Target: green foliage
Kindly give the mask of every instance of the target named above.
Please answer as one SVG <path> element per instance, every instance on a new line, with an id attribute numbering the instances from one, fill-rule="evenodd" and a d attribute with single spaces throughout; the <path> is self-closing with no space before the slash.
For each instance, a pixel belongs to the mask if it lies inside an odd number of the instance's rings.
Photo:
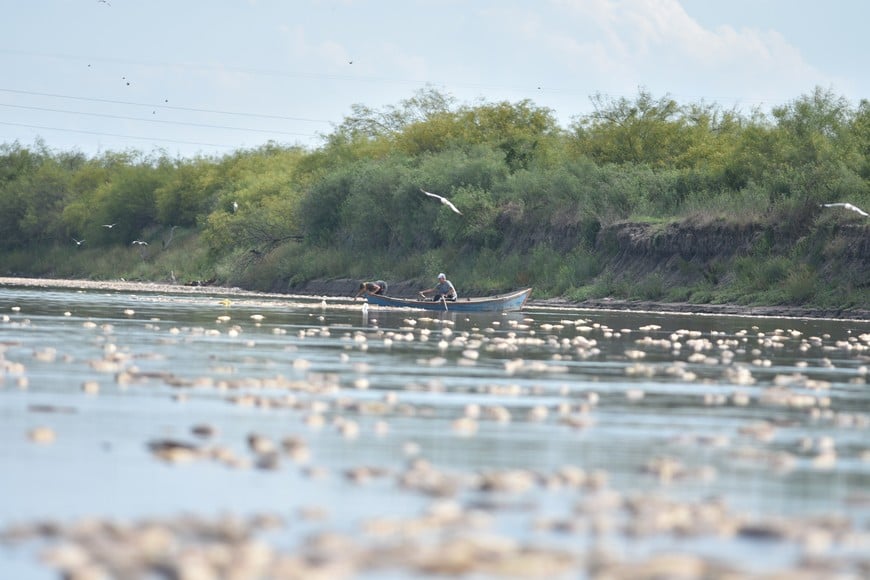
<path id="1" fill-rule="evenodd" d="M 739 286 L 749 292 L 754 292 L 779 286 L 789 274 L 791 262 L 788 258 L 781 256 L 775 256 L 764 258 L 753 258 L 747 257 L 739 258 L 734 261 L 734 270 Z"/>
<path id="2" fill-rule="evenodd" d="M 203 159 L 196 159 L 189 163 L 180 163 L 169 180 L 155 190 L 156 216 L 159 223 L 190 227 L 195 226 L 201 217 L 209 212 L 212 203 L 221 186 L 218 176 L 217 167 Z"/>
<path id="3" fill-rule="evenodd" d="M 814 296 L 819 286 L 817 274 L 806 264 L 801 264 L 797 267 L 790 270 L 783 284 L 783 289 L 788 303 L 793 304 L 802 304 L 810 301 Z"/>
<path id="4" fill-rule="evenodd" d="M 421 156 L 417 179 L 421 181 L 419 187 L 449 197 L 451 187 L 473 186 L 488 190 L 492 190 L 503 184 L 508 178 L 509 173 L 503 153 L 492 147 L 484 145 L 478 145 L 462 148 L 454 148 L 435 154 Z"/>
<path id="5" fill-rule="evenodd" d="M 455 214 L 442 211 L 438 215 L 436 223 L 436 230 L 442 234 L 447 242 L 459 245 L 465 244 L 475 248 L 498 247 L 501 237 L 501 233 L 498 228 L 496 222 L 497 215 L 495 203 L 490 192 L 481 188 L 473 186 L 460 186 L 454 190 L 453 203 L 463 208 L 463 214 L 461 219 Z"/>
<path id="6" fill-rule="evenodd" d="M 655 301 L 660 300 L 664 297 L 666 288 L 665 281 L 660 273 L 656 272 L 648 275 L 639 280 L 636 286 L 635 291 L 637 297 L 644 300 Z"/>
<path id="7" fill-rule="evenodd" d="M 382 112 L 360 104 L 351 105 L 352 113 L 338 127 L 334 134 L 348 140 L 360 137 L 372 140 L 383 137 L 394 136 L 406 130 L 408 126 L 423 123 L 433 118 L 437 118 L 449 112 L 454 104 L 454 99 L 428 86 L 418 91 L 410 98 L 402 101 L 396 106 L 387 106 Z"/>
<path id="8" fill-rule="evenodd" d="M 867 222 L 857 214 L 820 209 L 820 204 L 842 200 L 870 208 L 870 104 L 864 100 L 855 108 L 844 99 L 819 88 L 765 114 L 758 110 L 745 114 L 704 103 L 680 104 L 667 95 L 657 98 L 642 88 L 634 99 L 593 95 L 594 113 L 575 119 L 568 132 L 559 127 L 552 112 L 529 101 L 463 104 L 429 86 L 396 105 L 379 110 L 358 104 L 315 151 L 269 145 L 220 158 L 170 159 L 130 151 L 109 152 L 92 159 L 76 153 L 53 153 L 38 143 L 32 150 L 16 144 L 0 145 L 0 250 L 6 272 L 52 275 L 198 280 L 213 278 L 263 289 L 278 289 L 316 277 L 381 275 L 430 283 L 434 272 L 447 271 L 468 291 L 484 292 L 534 284 L 538 295 L 718 301 L 860 304 L 868 285 L 860 243 Z M 674 224 L 682 220 L 696 228 L 743 224 L 757 234 L 750 253 L 678 266 L 672 273 L 666 264 L 651 265 L 642 272 L 620 272 L 621 242 L 609 227 L 622 222 Z M 421 188 L 449 198 L 463 212 L 461 216 L 423 194 Z M 130 246 L 134 239 L 145 239 L 149 246 Z M 848 226 L 858 231 L 847 236 L 841 228 Z M 75 247 L 70 237 L 87 240 Z"/>
<path id="9" fill-rule="evenodd" d="M 24 247 L 31 241 L 34 232 L 32 227 L 28 228 L 27 222 L 34 222 L 34 211 L 44 193 L 34 181 L 47 156 L 44 151 L 34 152 L 22 148 L 17 143 L 12 145 L 3 145 L 0 149 L 0 233 L 0 243 L 4 249 L 12 249 Z M 27 188 L 34 189 L 32 197 Z M 27 195 L 21 195 L 27 190 Z"/>
<path id="10" fill-rule="evenodd" d="M 157 213 L 155 192 L 162 183 L 162 173 L 148 164 L 139 163 L 118 169 L 115 173 L 111 182 L 97 189 L 90 207 L 90 221 L 87 226 L 90 233 L 97 233 L 102 224 L 115 224 L 114 233 L 126 244 L 132 242 L 143 229 L 155 223 Z"/>
<path id="11" fill-rule="evenodd" d="M 407 193 L 403 193 L 406 169 L 391 158 L 382 162 L 361 164 L 358 165 L 346 197 L 341 205 L 334 209 L 339 213 L 342 243 L 349 247 L 360 248 L 375 252 L 384 251 L 397 242 L 402 245 L 401 241 L 394 239 L 393 223 L 402 220 L 402 208 L 407 206 L 403 203 Z"/>
<path id="12" fill-rule="evenodd" d="M 561 132 L 553 114 L 549 109 L 537 107 L 529 100 L 524 100 L 514 104 L 506 102 L 492 104 L 485 104 L 462 110 L 459 114 L 459 123 L 464 129 L 461 135 L 463 142 L 474 144 L 488 144 L 502 151 L 508 170 L 513 171 L 530 168 L 541 163 L 546 165 L 551 155 L 550 150 L 558 145 Z"/>
<path id="13" fill-rule="evenodd" d="M 350 193 L 353 180 L 353 166 L 343 168 L 325 176 L 310 188 L 303 196 L 299 208 L 300 218 L 303 224 L 304 233 L 309 244 L 314 246 L 332 243 L 336 243 L 341 222 L 341 214 L 339 210 L 343 205 Z"/>
<path id="14" fill-rule="evenodd" d="M 268 251 L 283 242 L 301 239 L 303 232 L 303 219 L 300 215 L 300 201 L 303 193 L 294 185 L 294 176 L 300 155 L 298 151 L 266 147 L 225 161 L 219 169 L 220 183 L 219 188 L 210 174 L 202 174 L 210 186 L 206 189 L 211 195 L 200 195 L 201 203 L 205 203 L 210 199 L 213 209 L 204 219 L 203 238 L 214 256 L 232 253 L 237 250 L 261 252 Z"/>
<path id="15" fill-rule="evenodd" d="M 641 89 L 634 101 L 621 97 L 617 99 L 598 93 L 592 97 L 594 113 L 574 125 L 575 134 L 582 137 L 580 151 L 600 163 L 610 162 L 620 164 L 663 165 L 673 158 L 675 151 L 682 145 L 681 124 L 678 103 L 667 96 L 656 99 L 646 90 Z"/>

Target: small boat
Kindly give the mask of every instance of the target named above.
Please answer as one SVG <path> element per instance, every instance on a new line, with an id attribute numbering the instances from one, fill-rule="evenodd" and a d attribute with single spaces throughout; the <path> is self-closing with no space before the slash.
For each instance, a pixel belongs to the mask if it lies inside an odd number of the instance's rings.
<path id="1" fill-rule="evenodd" d="M 510 293 L 486 297 L 478 297 L 460 298 L 455 301 L 435 301 L 423 299 L 415 299 L 399 298 L 382 295 L 367 294 L 365 297 L 369 304 L 380 306 L 417 309 L 432 311 L 465 312 L 484 312 L 521 310 L 532 291 L 532 287 Z"/>

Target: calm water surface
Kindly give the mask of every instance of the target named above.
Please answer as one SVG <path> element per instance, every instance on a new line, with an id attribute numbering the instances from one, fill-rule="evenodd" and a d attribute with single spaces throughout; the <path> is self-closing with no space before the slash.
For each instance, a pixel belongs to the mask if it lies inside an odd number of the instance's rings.
<path id="1" fill-rule="evenodd" d="M 407 542 L 412 533 L 374 536 L 372 522 L 407 521 L 446 507 L 481 514 L 483 533 L 524 546 L 559 551 L 574 558 L 564 577 L 595 576 L 595 553 L 630 565 L 673 552 L 755 573 L 792 570 L 821 561 L 845 574 L 862 574 L 870 553 L 870 322 L 854 321 L 696 316 L 533 307 L 520 313 L 474 315 L 364 309 L 362 301 L 235 293 L 182 292 L 172 293 L 0 287 L 0 534 L 0 568 L 15 578 L 54 578 L 59 572 L 45 561 L 47 549 L 74 541 L 42 532 L 16 533 L 39 522 L 67 526 L 95 517 L 128 523 L 158 518 L 276 515 L 285 525 L 255 533 L 274 553 L 297 554 L 318 534 L 339 534 L 363 551 L 372 543 Z M 715 504 L 726 514 L 721 529 L 693 529 L 662 523 L 650 525 L 639 506 L 668 503 L 671 515 Z M 423 573 L 402 559 L 382 568 L 355 562 L 346 574 L 352 577 L 409 577 Z M 416 487 L 403 479 L 413 463 L 424 460 L 454 484 L 435 489 Z M 186 444 L 185 455 L 161 458 L 149 443 Z M 287 437 L 305 447 L 308 457 L 295 458 L 280 449 Z M 277 452 L 251 449 L 251 435 L 276 443 Z M 47 428 L 55 437 L 47 443 L 32 441 L 35 428 Z M 206 449 L 220 449 L 234 461 L 216 460 Z M 196 436 L 193 427 L 211 426 L 211 437 Z M 450 528 L 438 537 L 470 532 Z M 498 572 L 470 570 L 481 578 Z M 569 467 L 581 480 L 564 477 Z"/>

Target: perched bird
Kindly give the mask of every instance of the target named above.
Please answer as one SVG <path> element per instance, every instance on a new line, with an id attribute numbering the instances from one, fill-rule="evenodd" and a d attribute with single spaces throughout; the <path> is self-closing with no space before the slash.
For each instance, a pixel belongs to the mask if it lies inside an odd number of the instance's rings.
<path id="1" fill-rule="evenodd" d="M 821 207 L 842 207 L 854 211 L 859 214 L 865 217 L 870 216 L 868 213 L 852 204 L 848 203 L 840 202 L 842 203 L 835 203 L 821 204 Z"/>
<path id="2" fill-rule="evenodd" d="M 456 206 L 447 199 L 441 196 L 426 191 L 421 188 L 420 191 L 427 195 L 431 197 L 439 200 L 440 202 L 448 207 L 457 214 L 462 215 L 462 212 L 456 208 Z"/>
<path id="3" fill-rule="evenodd" d="M 237 212 L 239 207 L 237 202 L 234 201 L 232 205 L 233 209 L 233 213 Z"/>
<path id="4" fill-rule="evenodd" d="M 75 243 L 77 246 L 81 246 L 85 241 L 84 239 L 80 240 L 78 240 L 74 238 L 71 239 L 75 242 Z"/>
<path id="5" fill-rule="evenodd" d="M 148 242 L 140 240 L 134 240 L 132 243 L 132 244 L 137 245 L 148 245 Z"/>

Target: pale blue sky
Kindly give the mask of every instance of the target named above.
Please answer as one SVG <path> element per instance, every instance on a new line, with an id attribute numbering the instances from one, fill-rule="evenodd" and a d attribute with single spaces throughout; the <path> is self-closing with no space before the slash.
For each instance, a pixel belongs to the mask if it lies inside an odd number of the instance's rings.
<path id="1" fill-rule="evenodd" d="M 396 104 L 427 84 L 452 95 L 462 103 L 532 100 L 536 105 L 552 109 L 563 126 L 591 109 L 590 94 L 633 97 L 642 86 L 658 97 L 668 93 L 682 103 L 702 101 L 767 111 L 822 86 L 856 104 L 870 95 L 868 68 L 870 3 L 859 0 L 399 0 L 17 0 L 4 6 L 0 33 L 0 142 L 31 146 L 38 137 L 54 150 L 94 154 L 110 150 L 161 150 L 172 156 L 221 155 L 271 141 L 313 147 L 359 103 L 375 108 Z"/>

